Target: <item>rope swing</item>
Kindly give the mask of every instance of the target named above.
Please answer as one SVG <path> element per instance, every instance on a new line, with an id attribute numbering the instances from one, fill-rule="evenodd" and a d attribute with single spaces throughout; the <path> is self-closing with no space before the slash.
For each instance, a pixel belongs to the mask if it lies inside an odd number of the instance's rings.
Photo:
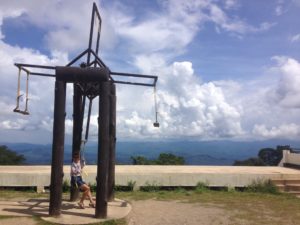
<path id="1" fill-rule="evenodd" d="M 29 100 L 28 95 L 29 77 L 30 72 L 26 71 L 27 75 L 26 80 L 26 84 L 25 101 L 25 108 L 24 110 L 20 110 L 19 108 L 20 104 L 20 100 L 23 95 L 23 94 L 20 93 L 21 74 L 21 69 L 19 66 L 18 78 L 17 91 L 16 104 L 16 108 L 12 111 L 15 112 L 20 113 L 24 115 L 29 115 L 28 108 L 28 100 Z"/>

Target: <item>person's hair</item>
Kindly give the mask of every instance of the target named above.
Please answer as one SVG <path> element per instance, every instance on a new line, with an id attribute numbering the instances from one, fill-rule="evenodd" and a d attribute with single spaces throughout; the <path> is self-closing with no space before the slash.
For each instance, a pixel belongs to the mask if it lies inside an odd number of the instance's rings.
<path id="1" fill-rule="evenodd" d="M 73 153 L 73 158 L 79 158 L 80 156 L 80 154 L 79 153 L 75 153 L 74 155 Z"/>

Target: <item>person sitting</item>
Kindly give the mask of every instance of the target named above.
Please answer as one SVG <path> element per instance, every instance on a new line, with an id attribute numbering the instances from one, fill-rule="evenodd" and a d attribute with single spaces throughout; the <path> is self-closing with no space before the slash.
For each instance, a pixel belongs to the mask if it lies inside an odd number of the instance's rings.
<path id="1" fill-rule="evenodd" d="M 71 185 L 74 186 L 78 187 L 81 192 L 83 192 L 82 196 L 79 202 L 78 203 L 79 207 L 83 209 L 85 208 L 84 201 L 87 197 L 90 201 L 89 207 L 90 206 L 95 208 L 95 202 L 94 202 L 91 194 L 90 187 L 83 181 L 82 176 L 82 168 L 84 167 L 84 163 L 81 162 L 79 153 L 75 153 L 73 156 L 73 158 L 71 166 Z"/>

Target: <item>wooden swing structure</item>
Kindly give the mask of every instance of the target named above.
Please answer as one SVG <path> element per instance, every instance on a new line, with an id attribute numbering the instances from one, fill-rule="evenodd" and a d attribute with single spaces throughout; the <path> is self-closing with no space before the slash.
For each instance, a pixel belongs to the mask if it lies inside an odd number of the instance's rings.
<path id="1" fill-rule="evenodd" d="M 15 63 L 19 70 L 18 78 L 17 101 L 17 107 L 12 111 L 25 115 L 29 115 L 28 106 L 28 87 L 29 77 L 32 75 L 51 77 L 55 78 L 54 120 L 53 125 L 53 138 L 52 151 L 51 174 L 50 193 L 49 216 L 59 216 L 61 212 L 63 173 L 63 167 L 65 126 L 66 84 L 73 83 L 73 130 L 72 155 L 77 154 L 88 139 L 89 127 L 92 104 L 94 98 L 99 96 L 98 129 L 98 150 L 97 173 L 96 201 L 95 218 L 107 218 L 107 203 L 114 199 L 115 165 L 116 123 L 116 88 L 115 84 L 124 84 L 154 87 L 155 115 L 154 127 L 160 127 L 157 118 L 156 85 L 158 77 L 153 75 L 146 75 L 116 72 L 112 72 L 105 64 L 98 55 L 101 26 L 101 18 L 97 6 L 93 3 L 89 40 L 88 48 L 73 59 L 65 66 L 51 66 L 28 64 Z M 20 100 L 22 96 L 20 93 L 20 83 L 22 70 L 27 75 L 25 96 L 26 100 L 24 110 L 20 109 Z M 89 101 L 86 129 L 84 140 L 82 140 L 83 123 L 85 111 L 86 97 Z M 76 192 L 71 191 L 71 201 L 77 198 Z M 74 66 L 84 57 L 86 57 L 86 61 L 78 66 Z M 96 37 L 95 51 L 92 47 L 94 33 Z M 43 70 L 53 71 L 56 73 L 44 73 Z M 95 24 L 99 26 L 96 33 L 94 31 Z M 144 82 L 132 82 L 136 78 Z M 122 77 L 126 80 L 117 80 L 116 77 Z"/>

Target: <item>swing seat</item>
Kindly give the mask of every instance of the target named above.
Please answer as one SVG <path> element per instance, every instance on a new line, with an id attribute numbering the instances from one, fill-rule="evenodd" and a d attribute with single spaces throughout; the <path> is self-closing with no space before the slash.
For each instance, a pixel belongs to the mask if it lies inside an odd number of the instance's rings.
<path id="1" fill-rule="evenodd" d="M 20 110 L 17 108 L 16 107 L 13 111 L 13 112 L 20 113 L 24 115 L 29 115 L 29 112 L 28 111 L 24 111 Z"/>
<path id="2" fill-rule="evenodd" d="M 29 115 L 28 108 L 28 99 L 29 101 L 28 94 L 28 86 L 29 74 L 30 72 L 26 70 L 25 71 L 27 72 L 26 89 L 26 99 L 25 108 L 26 109 L 22 110 L 19 109 L 20 105 L 20 101 L 21 97 L 25 94 L 20 94 L 20 83 L 21 71 L 21 67 L 19 67 L 18 81 L 18 85 L 16 101 L 17 101 L 16 108 L 12 111 L 18 113 L 25 115 Z"/>
<path id="3" fill-rule="evenodd" d="M 29 115 L 29 112 L 27 111 L 20 111 L 19 113 L 23 114 L 24 115 Z"/>
<path id="4" fill-rule="evenodd" d="M 155 127 L 159 127 L 161 125 L 157 122 L 154 122 L 153 125 Z"/>

